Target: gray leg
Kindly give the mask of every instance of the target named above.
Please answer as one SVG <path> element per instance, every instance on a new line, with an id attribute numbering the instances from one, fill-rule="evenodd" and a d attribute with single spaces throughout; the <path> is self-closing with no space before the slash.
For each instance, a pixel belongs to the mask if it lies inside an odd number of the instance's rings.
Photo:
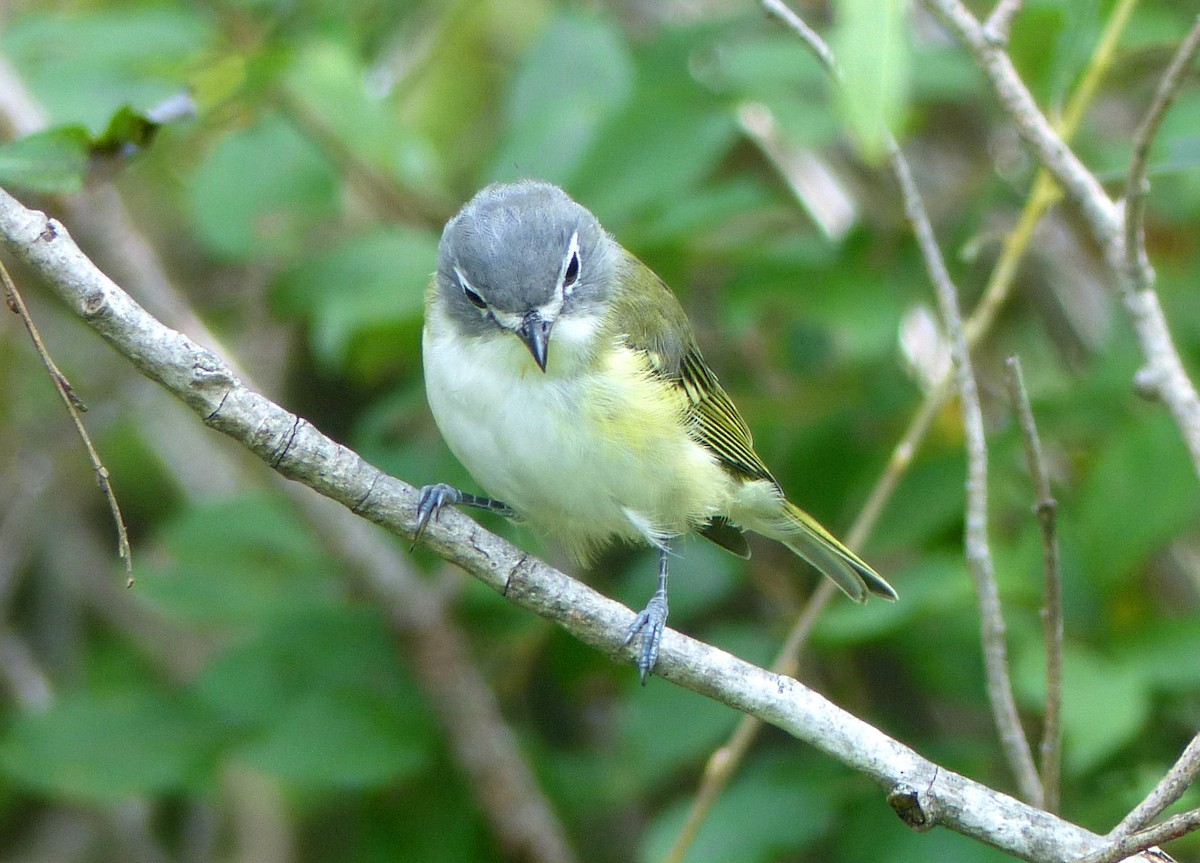
<path id="1" fill-rule="evenodd" d="M 628 644 L 641 632 L 641 653 L 637 664 L 642 685 L 644 685 L 656 661 L 668 612 L 667 586 L 669 549 L 664 545 L 659 552 L 659 565 L 658 588 L 644 610 L 638 614 L 628 629 L 624 644 Z"/>
<path id="2" fill-rule="evenodd" d="M 480 508 L 506 516 L 513 516 L 513 512 L 506 504 L 493 499 L 462 492 L 445 483 L 431 485 L 421 488 L 417 512 L 417 524 L 414 536 L 414 543 L 418 541 L 424 532 L 430 520 L 436 521 L 442 508 L 449 506 L 468 506 Z"/>

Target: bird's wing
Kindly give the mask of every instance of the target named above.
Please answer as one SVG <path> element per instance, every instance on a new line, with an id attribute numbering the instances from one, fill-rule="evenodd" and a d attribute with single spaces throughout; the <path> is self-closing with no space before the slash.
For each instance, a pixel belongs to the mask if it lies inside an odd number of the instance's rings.
<path id="1" fill-rule="evenodd" d="M 614 299 L 613 319 L 621 322 L 621 337 L 627 346 L 644 354 L 652 372 L 668 383 L 679 388 L 687 397 L 686 419 L 689 431 L 697 441 L 711 451 L 730 472 L 750 480 L 764 480 L 776 484 L 767 467 L 754 451 L 751 433 L 732 401 L 702 357 L 685 314 L 674 294 L 649 268 L 630 255 L 625 264 L 629 269 L 618 277 L 638 280 L 650 290 L 622 292 Z"/>

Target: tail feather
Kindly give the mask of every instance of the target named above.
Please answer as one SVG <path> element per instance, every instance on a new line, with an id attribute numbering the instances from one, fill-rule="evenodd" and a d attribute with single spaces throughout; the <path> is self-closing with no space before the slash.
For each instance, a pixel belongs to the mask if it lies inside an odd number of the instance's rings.
<path id="1" fill-rule="evenodd" d="M 781 517 L 770 524 L 754 528 L 759 532 L 779 541 L 818 569 L 855 601 L 862 603 L 872 594 L 893 601 L 898 598 L 896 591 L 866 563 L 838 540 L 813 518 L 789 502 L 785 501 Z"/>

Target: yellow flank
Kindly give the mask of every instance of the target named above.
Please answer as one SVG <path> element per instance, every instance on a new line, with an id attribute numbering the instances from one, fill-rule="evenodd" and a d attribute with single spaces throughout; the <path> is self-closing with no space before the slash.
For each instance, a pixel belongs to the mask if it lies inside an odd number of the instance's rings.
<path id="1" fill-rule="evenodd" d="M 684 435 L 684 419 L 687 407 L 686 396 L 680 388 L 652 374 L 645 355 L 622 346 L 615 346 L 600 357 L 602 369 L 592 377 L 589 396 L 585 401 L 585 421 L 603 439 L 625 446 L 635 458 L 651 458 L 661 451 L 661 447 L 679 441 Z"/>

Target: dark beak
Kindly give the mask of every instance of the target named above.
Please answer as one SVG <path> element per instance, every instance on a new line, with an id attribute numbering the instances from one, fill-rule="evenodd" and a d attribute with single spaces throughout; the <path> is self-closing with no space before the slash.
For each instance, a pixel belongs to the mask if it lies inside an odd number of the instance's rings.
<path id="1" fill-rule="evenodd" d="M 525 317 L 521 326 L 517 331 L 518 336 L 523 340 L 540 369 L 546 372 L 548 342 L 553 322 L 544 320 L 537 311 L 531 311 Z"/>

